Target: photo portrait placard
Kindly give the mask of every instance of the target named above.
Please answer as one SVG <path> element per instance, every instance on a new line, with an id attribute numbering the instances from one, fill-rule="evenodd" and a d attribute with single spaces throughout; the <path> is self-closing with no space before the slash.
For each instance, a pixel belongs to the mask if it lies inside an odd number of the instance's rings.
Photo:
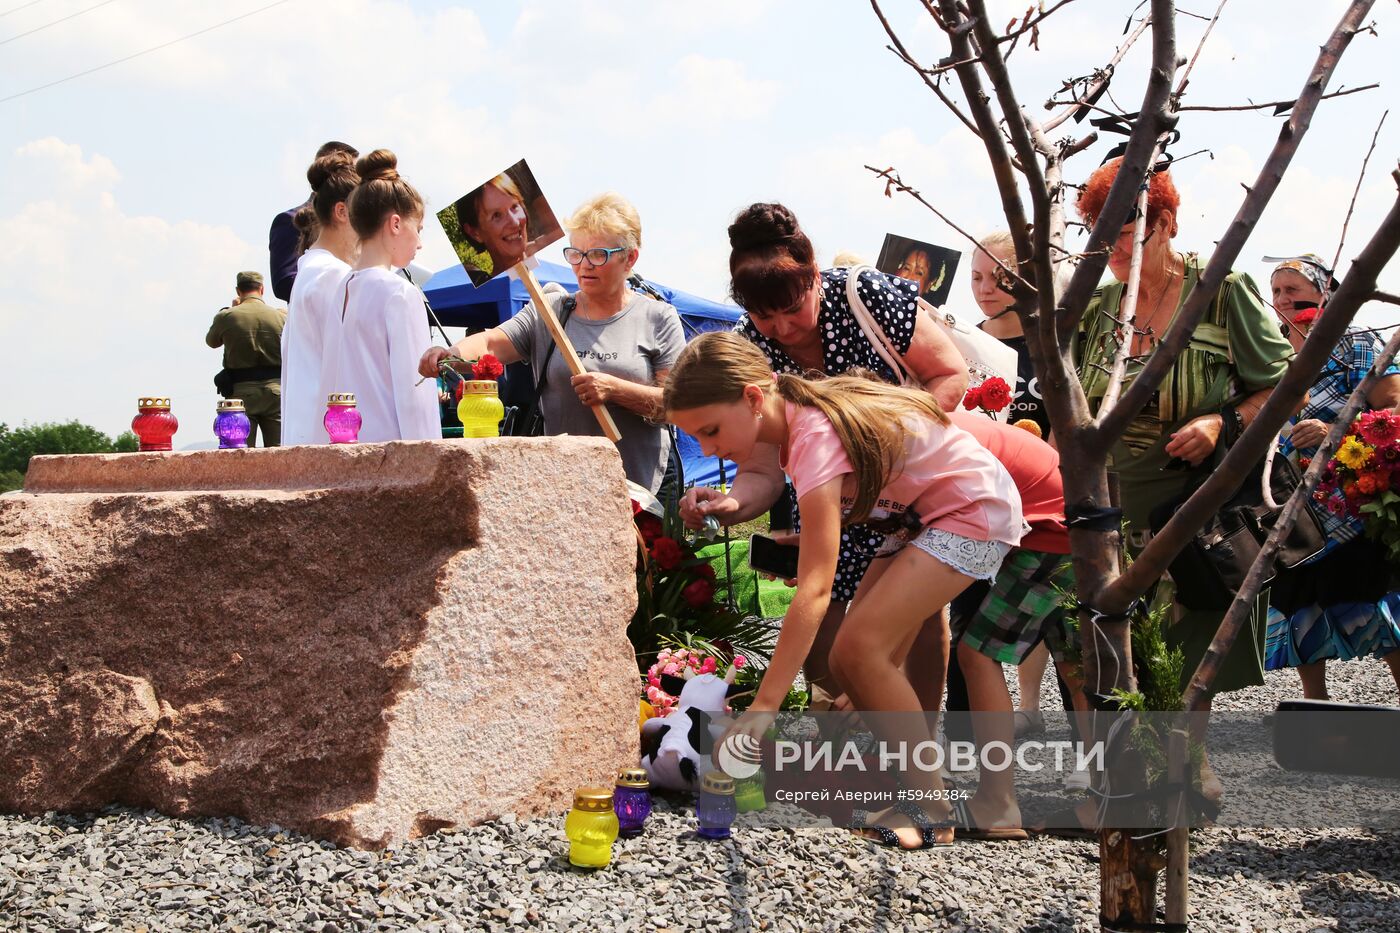
<path id="1" fill-rule="evenodd" d="M 561 239 L 564 231 L 523 158 L 436 213 L 437 217 L 474 285 L 479 286 L 535 255 L 539 250 Z"/>
<path id="2" fill-rule="evenodd" d="M 886 234 L 876 265 L 879 271 L 918 282 L 921 297 L 935 307 L 944 307 L 949 297 L 961 253 L 947 248 L 895 234 Z"/>

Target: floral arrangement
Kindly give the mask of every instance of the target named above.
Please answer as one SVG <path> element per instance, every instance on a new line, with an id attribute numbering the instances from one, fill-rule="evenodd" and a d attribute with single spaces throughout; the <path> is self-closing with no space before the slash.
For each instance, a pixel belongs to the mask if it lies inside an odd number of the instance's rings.
<path id="1" fill-rule="evenodd" d="M 1010 405 L 1012 398 L 1011 389 L 1007 382 L 999 377 L 992 377 L 977 385 L 969 387 L 961 404 L 969 411 L 980 410 L 990 416 L 1005 409 Z"/>
<path id="2" fill-rule="evenodd" d="M 627 632 L 638 658 L 640 672 L 646 673 L 664 649 L 690 648 L 692 654 L 712 656 L 718 665 L 738 655 L 764 666 L 776 637 L 776 623 L 740 613 L 728 603 L 728 582 L 720 581 L 709 560 L 697 555 L 698 545 L 688 538 L 676 502 L 664 508 L 652 500 L 659 516 L 634 501 L 633 508 L 639 546 L 637 569 L 638 604 Z"/>
<path id="3" fill-rule="evenodd" d="M 1392 560 L 1400 561 L 1400 474 L 1400 417 L 1391 411 L 1383 409 L 1364 413 L 1358 418 L 1325 468 L 1313 497 L 1334 515 L 1359 519 L 1364 523 L 1367 535 L 1383 544 Z"/>
<path id="4" fill-rule="evenodd" d="M 686 670 L 691 670 L 697 675 L 716 673 L 720 666 L 720 660 L 716 655 L 704 653 L 696 648 L 662 648 L 646 674 L 645 698 L 656 716 L 666 716 L 678 703 L 678 692 L 673 694 L 666 688 L 676 686 L 663 678 L 683 678 Z M 741 671 L 748 664 L 744 655 L 734 655 L 732 665 Z"/>

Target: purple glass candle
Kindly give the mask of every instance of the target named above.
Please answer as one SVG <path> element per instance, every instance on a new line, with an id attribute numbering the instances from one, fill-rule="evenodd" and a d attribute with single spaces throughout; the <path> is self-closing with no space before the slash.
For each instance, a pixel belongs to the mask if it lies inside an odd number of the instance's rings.
<path id="1" fill-rule="evenodd" d="M 711 772 L 704 776 L 696 807 L 699 837 L 710 839 L 725 839 L 731 837 L 731 827 L 736 816 L 735 788 L 732 778 L 719 772 Z"/>
<path id="2" fill-rule="evenodd" d="M 323 422 L 332 444 L 349 443 L 356 443 L 362 423 L 362 418 L 356 407 L 356 399 L 354 393 L 331 393 L 328 398 L 328 406 Z"/>
<path id="3" fill-rule="evenodd" d="M 247 446 L 247 440 L 251 432 L 251 424 L 241 399 L 226 399 L 219 402 L 213 426 L 213 430 L 219 441 L 219 449 L 243 448 Z"/>
<path id="4" fill-rule="evenodd" d="M 652 804 L 647 773 L 641 768 L 621 769 L 618 774 L 613 799 L 615 812 L 619 820 L 621 837 L 635 837 L 642 833 L 644 824 L 651 810 Z"/>

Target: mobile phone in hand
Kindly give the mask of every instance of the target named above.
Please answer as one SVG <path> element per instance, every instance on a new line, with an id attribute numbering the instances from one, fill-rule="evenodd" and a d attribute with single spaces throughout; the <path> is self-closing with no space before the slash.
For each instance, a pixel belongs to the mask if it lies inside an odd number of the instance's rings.
<path id="1" fill-rule="evenodd" d="M 751 568 L 757 572 L 770 574 L 780 579 L 792 579 L 797 576 L 799 547 L 795 545 L 780 544 L 771 538 L 760 534 L 752 534 L 750 540 L 748 559 Z"/>

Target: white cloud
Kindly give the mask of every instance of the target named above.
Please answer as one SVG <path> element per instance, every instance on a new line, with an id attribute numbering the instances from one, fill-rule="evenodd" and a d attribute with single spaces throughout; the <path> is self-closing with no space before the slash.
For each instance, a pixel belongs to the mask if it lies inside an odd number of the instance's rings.
<path id="1" fill-rule="evenodd" d="M 707 58 L 693 52 L 681 58 L 670 71 L 676 79 L 675 87 L 657 94 L 648 108 L 654 118 L 672 123 L 709 125 L 731 121 L 750 121 L 768 115 L 780 97 L 780 86 L 774 81 L 749 78 L 745 64 L 732 60 Z"/>
<path id="2" fill-rule="evenodd" d="M 0 279 L 9 284 L 0 295 L 0 341 L 14 357 L 0 367 L 0 398 L 8 400 L 0 419 L 8 422 L 81 419 L 111 433 L 122 431 L 134 413 L 134 400 L 141 394 L 169 394 L 177 400 L 176 414 L 188 418 L 180 441 L 203 439 L 202 423 L 215 407 L 211 376 L 218 369 L 219 353 L 204 346 L 203 337 L 214 312 L 231 298 L 234 272 L 259 266 L 260 252 L 226 227 L 126 213 L 110 189 L 119 176 L 110 161 L 98 154 L 84 158 L 78 147 L 47 138 L 22 147 L 11 174 L 20 186 L 31 186 L 36 195 L 0 218 L 0 240 L 8 245 L 0 256 Z"/>

